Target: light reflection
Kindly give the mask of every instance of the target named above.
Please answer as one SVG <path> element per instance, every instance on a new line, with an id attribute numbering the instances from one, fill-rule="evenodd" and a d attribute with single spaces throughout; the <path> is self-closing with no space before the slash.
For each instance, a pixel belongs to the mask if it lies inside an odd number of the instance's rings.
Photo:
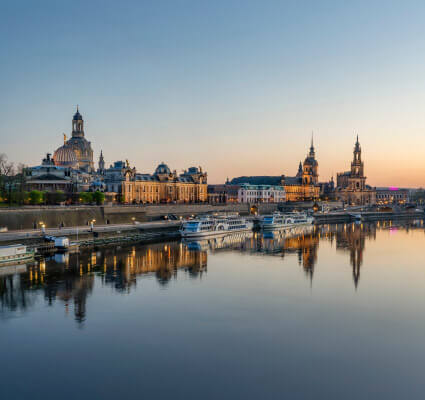
<path id="1" fill-rule="evenodd" d="M 253 256 L 280 257 L 284 264 L 287 257 L 295 257 L 306 277 L 312 282 L 318 258 L 319 245 L 324 242 L 335 243 L 337 253 L 348 254 L 347 260 L 350 266 L 354 288 L 358 287 L 365 256 L 367 242 L 374 241 L 378 230 L 386 230 L 390 233 L 413 230 L 425 230 L 422 219 L 402 222 L 384 221 L 374 223 L 330 224 L 299 229 L 291 231 L 281 231 L 261 233 L 241 233 L 199 241 L 136 246 L 103 248 L 78 254 L 59 254 L 29 266 L 21 265 L 20 268 L 2 269 L 0 276 L 0 318 L 9 313 L 31 309 L 37 296 L 42 293 L 47 304 L 51 305 L 59 300 L 63 302 L 67 314 L 72 313 L 79 324 L 83 323 L 87 316 L 87 300 L 94 289 L 95 280 L 119 293 L 129 293 L 136 288 L 137 280 L 147 276 L 153 276 L 161 287 L 166 287 L 172 279 L 177 279 L 181 271 L 191 279 L 203 277 L 207 270 L 208 254 L 214 255 L 223 252 L 236 252 L 247 253 Z"/>

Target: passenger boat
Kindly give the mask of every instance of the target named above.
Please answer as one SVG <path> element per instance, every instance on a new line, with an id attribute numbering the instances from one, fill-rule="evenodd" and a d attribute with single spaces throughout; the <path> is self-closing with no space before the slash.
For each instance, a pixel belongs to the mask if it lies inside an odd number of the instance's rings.
<path id="1" fill-rule="evenodd" d="M 284 214 L 277 212 L 271 215 L 266 215 L 261 219 L 260 223 L 260 227 L 264 230 L 271 230 L 296 227 L 296 226 L 309 225 L 313 224 L 315 217 L 309 216 L 305 213 L 298 213 Z"/>
<path id="2" fill-rule="evenodd" d="M 239 216 L 236 215 L 232 216 L 223 216 L 225 217 L 210 216 L 200 217 L 183 223 L 181 228 L 180 233 L 183 238 L 195 238 L 220 235 L 237 232 L 248 231 L 253 230 L 253 222 Z"/>
<path id="3" fill-rule="evenodd" d="M 0 265 L 30 261 L 34 259 L 34 251 L 28 250 L 25 245 L 17 244 L 18 245 L 0 246 Z"/>

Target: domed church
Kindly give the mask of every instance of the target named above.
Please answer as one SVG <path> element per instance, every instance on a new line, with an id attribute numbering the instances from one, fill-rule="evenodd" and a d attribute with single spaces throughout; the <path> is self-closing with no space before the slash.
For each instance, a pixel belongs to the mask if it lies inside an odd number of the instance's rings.
<path id="1" fill-rule="evenodd" d="M 77 166 L 72 168 L 77 168 L 86 172 L 94 172 L 93 153 L 91 143 L 85 139 L 84 128 L 84 121 L 77 106 L 77 110 L 72 119 L 72 136 L 69 140 L 65 142 L 63 146 L 56 150 L 54 157 L 55 163 L 58 161 L 57 165 L 70 166 L 62 163 L 61 157 L 65 157 L 67 161 L 71 162 L 72 157 L 69 152 L 70 149 L 74 152 L 77 160 Z M 70 160 L 67 160 L 69 156 Z"/>
<path id="2" fill-rule="evenodd" d="M 55 165 L 62 167 L 75 169 L 79 169 L 79 165 L 78 160 L 76 154 L 71 147 L 66 144 L 66 141 L 63 146 L 60 147 L 54 152 L 53 159 Z"/>

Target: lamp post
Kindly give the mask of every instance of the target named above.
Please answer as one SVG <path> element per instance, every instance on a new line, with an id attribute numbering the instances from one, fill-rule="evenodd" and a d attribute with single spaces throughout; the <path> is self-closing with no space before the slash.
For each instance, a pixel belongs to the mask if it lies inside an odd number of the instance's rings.
<path id="1" fill-rule="evenodd" d="M 90 223 L 91 231 L 93 232 L 94 227 L 94 223 L 97 221 L 94 219 L 92 219 Z"/>
<path id="2" fill-rule="evenodd" d="M 41 229 L 42 234 L 45 235 L 45 227 L 46 227 L 44 223 L 45 222 L 40 221 L 42 222 L 39 222 Z"/>

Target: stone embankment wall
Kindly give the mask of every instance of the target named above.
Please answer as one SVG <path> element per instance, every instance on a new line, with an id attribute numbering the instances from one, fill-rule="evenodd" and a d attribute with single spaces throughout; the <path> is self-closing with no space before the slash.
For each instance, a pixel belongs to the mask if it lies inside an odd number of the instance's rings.
<path id="1" fill-rule="evenodd" d="M 152 221 L 160 219 L 164 215 L 171 214 L 184 217 L 203 213 L 220 212 L 238 212 L 242 215 L 248 215 L 251 207 L 247 204 L 209 205 L 210 204 L 196 205 L 163 205 L 141 206 L 100 206 L 26 207 L 7 209 L 0 209 L 0 227 L 6 227 L 10 230 L 33 229 L 35 225 L 40 229 L 40 223 L 44 223 L 48 227 L 57 227 L 62 224 L 66 227 L 88 225 L 92 219 L 96 220 L 96 225 L 111 224 L 122 224 L 134 222 L 133 220 L 141 222 Z M 277 210 L 277 204 L 262 204 L 257 207 L 260 214 L 266 214 Z"/>

